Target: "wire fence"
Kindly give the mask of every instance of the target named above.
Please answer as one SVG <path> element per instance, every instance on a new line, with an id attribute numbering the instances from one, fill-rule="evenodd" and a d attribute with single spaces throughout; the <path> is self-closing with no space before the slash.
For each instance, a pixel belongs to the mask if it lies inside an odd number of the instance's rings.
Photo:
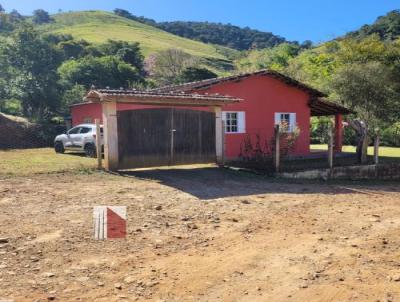
<path id="1" fill-rule="evenodd" d="M 304 136 L 301 136 L 300 132 L 292 131 L 285 131 L 282 127 L 279 133 L 279 154 L 276 153 L 276 137 L 273 129 L 246 129 L 246 134 L 242 135 L 240 139 L 240 154 L 238 158 L 228 161 L 229 164 L 252 169 L 267 173 L 275 173 L 277 170 L 277 164 L 275 159 L 278 157 L 279 172 L 286 172 L 314 169 L 320 169 L 329 168 L 333 166 L 350 166 L 358 164 L 358 159 L 356 153 L 337 152 L 335 148 L 334 131 L 330 134 L 329 125 L 322 124 L 320 130 L 318 139 L 328 143 L 330 135 L 332 135 L 332 145 L 331 147 L 333 151 L 331 157 L 328 150 L 309 150 L 309 145 L 304 142 Z M 375 161 L 371 155 L 368 159 L 367 164 Z"/>

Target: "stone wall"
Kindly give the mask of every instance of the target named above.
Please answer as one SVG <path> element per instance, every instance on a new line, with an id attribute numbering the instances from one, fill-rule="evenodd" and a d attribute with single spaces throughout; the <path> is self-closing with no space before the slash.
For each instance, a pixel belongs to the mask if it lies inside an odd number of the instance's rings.
<path id="1" fill-rule="evenodd" d="M 332 169 L 319 169 L 297 172 L 288 172 L 280 173 L 276 175 L 278 177 L 296 179 L 322 179 L 326 180 L 331 179 L 349 179 L 356 180 L 371 179 L 394 180 L 400 180 L 400 164 L 382 164 L 380 165 L 349 166 L 347 167 L 335 167 Z"/>

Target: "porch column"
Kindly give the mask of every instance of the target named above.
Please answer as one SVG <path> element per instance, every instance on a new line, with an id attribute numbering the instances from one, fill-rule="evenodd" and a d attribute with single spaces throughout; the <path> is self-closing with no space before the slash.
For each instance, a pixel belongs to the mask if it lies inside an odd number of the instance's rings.
<path id="1" fill-rule="evenodd" d="M 342 114 L 336 114 L 335 117 L 335 133 L 334 144 L 335 148 L 334 151 L 337 152 L 342 152 L 343 138 L 343 118 Z"/>
<path id="2" fill-rule="evenodd" d="M 216 135 L 216 145 L 215 143 L 216 149 L 216 161 L 218 165 L 222 165 L 224 164 L 224 160 L 223 135 L 223 130 L 222 111 L 221 107 L 217 106 L 213 108 L 215 113 L 216 119 L 215 125 Z"/>
<path id="3" fill-rule="evenodd" d="M 102 102 L 103 121 L 104 153 L 105 165 L 105 169 L 109 171 L 114 171 L 118 170 L 119 162 L 118 140 L 117 123 L 117 106 L 115 101 L 111 102 Z"/>

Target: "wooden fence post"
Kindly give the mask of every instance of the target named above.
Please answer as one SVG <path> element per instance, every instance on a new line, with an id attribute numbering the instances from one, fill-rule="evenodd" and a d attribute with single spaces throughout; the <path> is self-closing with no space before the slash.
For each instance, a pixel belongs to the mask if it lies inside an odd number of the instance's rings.
<path id="1" fill-rule="evenodd" d="M 328 139 L 328 158 L 329 168 L 331 169 L 333 168 L 334 150 L 334 141 L 333 128 L 331 124 L 330 124 L 329 128 Z"/>
<path id="2" fill-rule="evenodd" d="M 279 125 L 275 125 L 274 131 L 275 139 L 274 160 L 274 165 L 275 171 L 277 174 L 280 170 L 280 125 L 278 124 Z"/>
<path id="3" fill-rule="evenodd" d="M 95 119 L 96 131 L 96 145 L 97 161 L 98 169 L 102 169 L 102 144 L 101 142 L 102 140 L 100 126 L 100 121 L 99 119 Z"/>
<path id="4" fill-rule="evenodd" d="M 226 143 L 225 138 L 225 122 L 226 121 L 222 120 L 222 164 L 225 165 L 225 152 L 226 148 L 225 143 Z"/>
<path id="5" fill-rule="evenodd" d="M 374 161 L 375 165 L 379 164 L 379 154 L 380 136 L 380 131 L 381 130 L 377 129 L 375 131 L 374 149 Z"/>

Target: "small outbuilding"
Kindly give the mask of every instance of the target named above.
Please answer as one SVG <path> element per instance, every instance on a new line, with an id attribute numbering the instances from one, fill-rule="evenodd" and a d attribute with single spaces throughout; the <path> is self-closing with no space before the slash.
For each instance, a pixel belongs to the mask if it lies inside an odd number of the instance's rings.
<path id="1" fill-rule="evenodd" d="M 208 163 L 213 162 L 222 163 L 224 153 L 222 111 L 222 106 L 242 101 L 238 98 L 215 94 L 207 95 L 174 92 L 170 93 L 128 90 L 93 89 L 85 97 L 87 103 L 101 105 L 102 118 L 104 137 L 104 146 L 105 166 L 106 170 L 114 170 L 180 164 Z M 120 106 L 128 106 L 129 110 L 116 110 Z"/>

